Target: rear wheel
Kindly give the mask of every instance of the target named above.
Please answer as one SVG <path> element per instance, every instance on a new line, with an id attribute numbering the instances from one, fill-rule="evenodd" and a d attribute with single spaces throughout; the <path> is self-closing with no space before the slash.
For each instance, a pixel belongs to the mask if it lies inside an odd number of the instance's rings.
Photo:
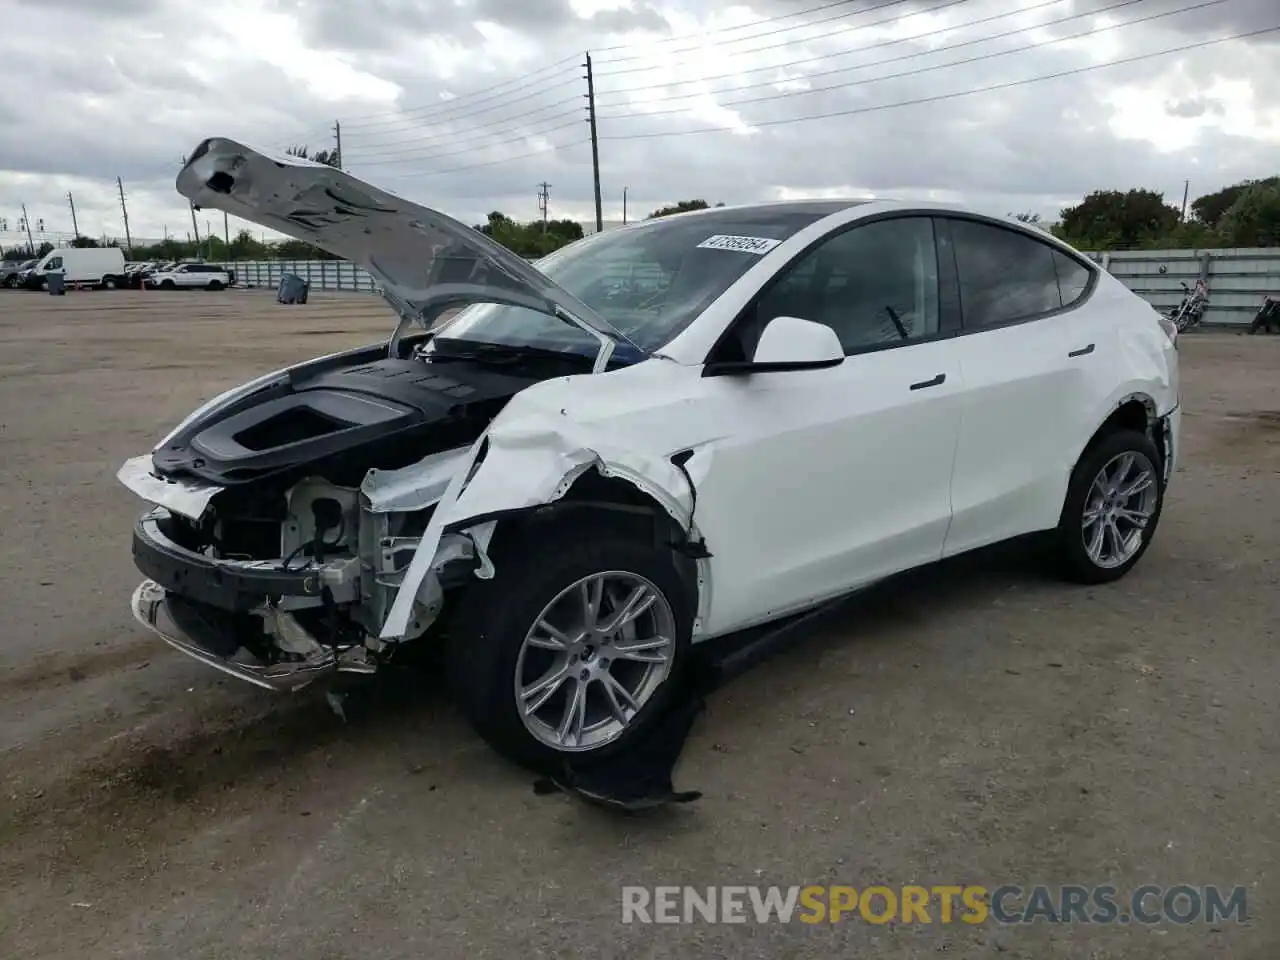
<path id="1" fill-rule="evenodd" d="M 454 686 L 469 721 L 490 745 L 513 761 L 535 767 L 567 756 L 596 759 L 619 752 L 662 716 L 687 662 L 692 620 L 689 593 L 668 551 L 607 528 L 563 527 L 509 552 L 495 562 L 499 570 L 491 581 L 476 581 L 464 594 L 453 633 L 451 668 Z"/>
<path id="2" fill-rule="evenodd" d="M 211 291 L 219 291 L 224 289 L 224 283 L 218 280 L 212 280 L 207 284 L 207 289 Z"/>
<path id="3" fill-rule="evenodd" d="M 107 277 L 103 279 L 102 284 L 103 289 L 108 290 L 113 290 L 118 287 L 117 280 L 113 277 Z"/>
<path id="4" fill-rule="evenodd" d="M 1056 536 L 1056 553 L 1063 575 L 1074 581 L 1093 584 L 1111 582 L 1125 575 L 1140 559 L 1153 538 L 1164 505 L 1160 456 L 1152 440 L 1145 433 L 1128 428 L 1106 434 L 1088 448 L 1073 471 Z"/>

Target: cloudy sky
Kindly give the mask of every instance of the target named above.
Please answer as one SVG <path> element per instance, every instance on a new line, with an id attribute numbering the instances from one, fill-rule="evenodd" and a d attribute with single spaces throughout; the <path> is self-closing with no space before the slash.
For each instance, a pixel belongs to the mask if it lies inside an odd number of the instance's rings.
<path id="1" fill-rule="evenodd" d="M 582 51 L 591 51 L 595 70 L 605 220 L 620 220 L 625 187 L 632 218 L 672 201 L 696 197 L 727 202 L 840 194 L 956 199 L 999 212 L 1033 210 L 1049 218 L 1092 188 L 1151 187 L 1177 203 L 1189 178 L 1192 197 L 1237 180 L 1280 173 L 1280 4 L 1272 0 L 754 0 L 735 6 L 701 0 L 9 0 L 0 37 L 0 222 L 15 231 L 24 202 L 32 223 L 70 233 L 67 193 L 73 193 L 81 233 L 123 235 L 115 177 L 123 178 L 134 237 L 186 236 L 191 216 L 172 185 L 182 156 L 205 136 L 229 136 L 261 148 L 330 147 L 339 120 L 348 171 L 473 223 L 495 208 L 522 220 L 537 218 L 537 184 L 549 181 L 551 216 L 588 220 L 594 215 Z M 1204 42 L 1269 29 L 1273 32 L 1222 42 Z"/>

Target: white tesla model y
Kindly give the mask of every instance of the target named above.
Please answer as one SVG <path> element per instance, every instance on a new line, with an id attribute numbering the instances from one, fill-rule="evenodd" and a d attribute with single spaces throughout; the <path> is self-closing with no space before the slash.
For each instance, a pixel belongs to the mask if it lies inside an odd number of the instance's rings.
<path id="1" fill-rule="evenodd" d="M 371 673 L 406 644 L 446 643 L 461 703 L 486 740 L 518 761 L 619 752 L 662 712 L 694 644 L 793 618 L 898 572 L 1029 533 L 1046 532 L 1068 577 L 1097 584 L 1125 575 L 1152 541 L 1178 449 L 1177 333 L 1155 310 L 1077 251 L 1036 228 L 939 204 L 827 200 L 721 208 L 653 220 L 585 238 L 531 265 L 463 224 L 330 168 L 212 138 L 199 145 L 177 180 L 183 196 L 316 245 L 366 268 L 401 319 L 384 341 L 266 375 L 209 401 L 118 474 L 149 506 L 134 528 L 134 560 L 146 578 L 132 600 L 136 617 L 172 645 L 214 667 L 270 689 L 296 689 L 333 673 Z"/>

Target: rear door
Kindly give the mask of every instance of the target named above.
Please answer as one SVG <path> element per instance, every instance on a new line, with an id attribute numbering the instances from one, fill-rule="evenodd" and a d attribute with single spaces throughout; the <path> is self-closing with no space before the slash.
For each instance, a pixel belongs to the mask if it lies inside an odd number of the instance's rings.
<path id="1" fill-rule="evenodd" d="M 1067 336 L 1063 322 L 1064 308 L 1052 246 L 1024 231 L 979 218 L 939 217 L 940 256 L 953 258 L 962 317 L 962 332 L 954 342 L 964 384 L 963 413 L 951 490 L 953 516 L 943 555 L 951 555 L 1057 524 L 1071 467 L 1069 449 L 1076 383 L 1070 371 L 1077 345 Z"/>

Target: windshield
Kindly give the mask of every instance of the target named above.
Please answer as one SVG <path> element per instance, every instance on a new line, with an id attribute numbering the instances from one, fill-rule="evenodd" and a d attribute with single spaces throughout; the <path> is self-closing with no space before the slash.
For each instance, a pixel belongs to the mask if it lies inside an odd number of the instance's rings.
<path id="1" fill-rule="evenodd" d="M 719 210 L 688 216 L 657 219 L 589 237 L 553 253 L 534 264 L 541 273 L 585 303 L 641 349 L 652 353 L 671 340 L 774 246 L 813 223 L 849 204 L 813 203 Z M 592 354 L 598 347 L 588 334 L 562 321 L 522 307 L 480 303 L 462 311 L 439 331 L 439 339 L 454 339 Z M 635 354 L 620 344 L 617 354 Z"/>

